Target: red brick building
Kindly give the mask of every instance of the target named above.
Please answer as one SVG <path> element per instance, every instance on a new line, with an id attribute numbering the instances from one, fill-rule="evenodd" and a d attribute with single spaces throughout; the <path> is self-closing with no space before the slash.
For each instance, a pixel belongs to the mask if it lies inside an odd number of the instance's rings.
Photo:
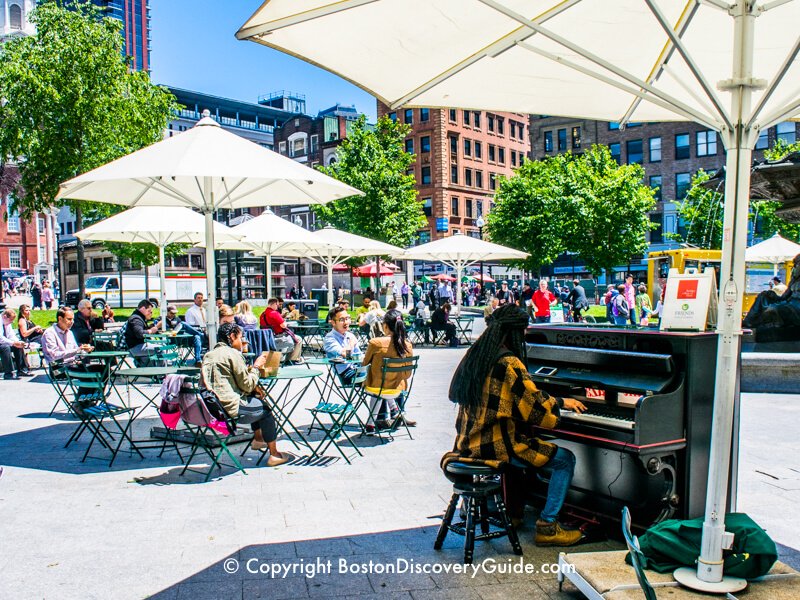
<path id="1" fill-rule="evenodd" d="M 378 117 L 385 115 L 411 125 L 412 131 L 406 140 L 406 150 L 417 155 L 417 162 L 412 168 L 429 226 L 418 233 L 420 243 L 458 233 L 478 237 L 479 231 L 476 223 L 477 217 L 490 213 L 498 177 L 510 176 L 530 150 L 527 115 L 511 113 L 450 109 L 405 108 L 392 111 L 378 102 Z"/>

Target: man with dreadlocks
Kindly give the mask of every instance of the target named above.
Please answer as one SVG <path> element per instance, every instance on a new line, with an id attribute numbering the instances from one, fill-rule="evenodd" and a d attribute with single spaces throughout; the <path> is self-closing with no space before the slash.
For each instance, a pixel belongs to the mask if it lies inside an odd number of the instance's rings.
<path id="1" fill-rule="evenodd" d="M 557 426 L 561 408 L 582 412 L 587 408 L 574 398 L 555 398 L 539 390 L 530 377 L 524 363 L 524 333 L 528 323 L 528 314 L 515 304 L 507 304 L 495 310 L 487 328 L 461 361 L 450 384 L 449 399 L 460 406 L 456 423 L 457 435 L 453 451 L 446 453 L 442 460 L 443 469 L 450 461 L 477 462 L 505 471 L 507 494 L 514 492 L 512 482 L 524 481 L 522 469 L 532 468 L 549 475 L 547 498 L 536 525 L 535 543 L 539 546 L 566 546 L 576 544 L 583 536 L 579 530 L 566 529 L 556 520 L 571 483 L 575 462 L 575 456 L 568 450 L 534 437 L 534 427 L 553 428 Z M 512 518 L 520 518 L 523 505 L 518 505 L 516 515 L 513 502 L 508 502 Z"/>

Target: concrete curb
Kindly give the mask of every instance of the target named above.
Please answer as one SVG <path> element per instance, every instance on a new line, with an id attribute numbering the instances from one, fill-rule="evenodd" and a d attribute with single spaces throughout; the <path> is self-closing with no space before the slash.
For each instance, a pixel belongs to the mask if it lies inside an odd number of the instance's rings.
<path id="1" fill-rule="evenodd" d="M 796 394 L 800 388 L 800 353 L 756 353 L 742 352 L 741 387 L 741 392 L 786 393 Z"/>

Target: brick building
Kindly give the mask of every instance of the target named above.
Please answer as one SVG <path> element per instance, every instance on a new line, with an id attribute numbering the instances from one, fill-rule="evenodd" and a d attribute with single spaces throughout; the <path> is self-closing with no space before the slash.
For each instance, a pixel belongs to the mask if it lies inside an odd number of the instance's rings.
<path id="1" fill-rule="evenodd" d="M 527 115 L 511 113 L 451 109 L 403 108 L 391 111 L 379 101 L 378 116 L 387 115 L 411 126 L 412 131 L 406 140 L 406 149 L 418 157 L 412 169 L 425 213 L 428 218 L 428 227 L 419 231 L 419 244 L 458 233 L 478 237 L 477 217 L 490 213 L 498 178 L 510 176 L 530 150 L 530 141 L 527 131 Z"/>
<path id="2" fill-rule="evenodd" d="M 677 243 L 668 240 L 665 234 L 678 232 L 683 225 L 678 217 L 676 202 L 683 199 L 690 186 L 691 177 L 700 169 L 713 173 L 725 164 L 725 152 L 717 133 L 693 122 L 630 123 L 623 129 L 614 123 L 570 118 L 531 116 L 530 125 L 531 159 L 536 160 L 568 151 L 579 153 L 593 144 L 607 145 L 620 164 L 640 163 L 645 169 L 645 182 L 656 190 L 656 206 L 649 216 L 658 227 L 650 232 L 649 250 L 654 251 L 678 247 Z M 786 122 L 768 129 L 759 138 L 754 155 L 754 160 L 763 160 L 763 150 L 773 145 L 778 138 L 791 143 L 798 138 L 797 124 Z M 577 274 L 587 274 L 579 260 L 572 264 L 573 257 L 562 257 L 553 264 L 554 275 L 571 273 L 574 267 Z M 618 266 L 618 277 L 628 270 L 642 276 L 647 270 L 642 257 L 632 257 L 631 264 Z"/>

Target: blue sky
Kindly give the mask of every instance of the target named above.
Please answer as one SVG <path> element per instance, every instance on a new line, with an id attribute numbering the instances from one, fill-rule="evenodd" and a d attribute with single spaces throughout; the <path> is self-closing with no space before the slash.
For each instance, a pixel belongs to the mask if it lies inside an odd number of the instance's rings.
<path id="1" fill-rule="evenodd" d="M 235 32 L 261 4 L 260 0 L 151 0 L 151 71 L 153 80 L 158 83 L 255 103 L 259 96 L 282 89 L 306 95 L 307 109 L 312 115 L 337 103 L 354 105 L 374 122 L 376 111 L 375 99 L 358 88 L 327 72 L 294 58 L 255 43 L 235 40 Z"/>

